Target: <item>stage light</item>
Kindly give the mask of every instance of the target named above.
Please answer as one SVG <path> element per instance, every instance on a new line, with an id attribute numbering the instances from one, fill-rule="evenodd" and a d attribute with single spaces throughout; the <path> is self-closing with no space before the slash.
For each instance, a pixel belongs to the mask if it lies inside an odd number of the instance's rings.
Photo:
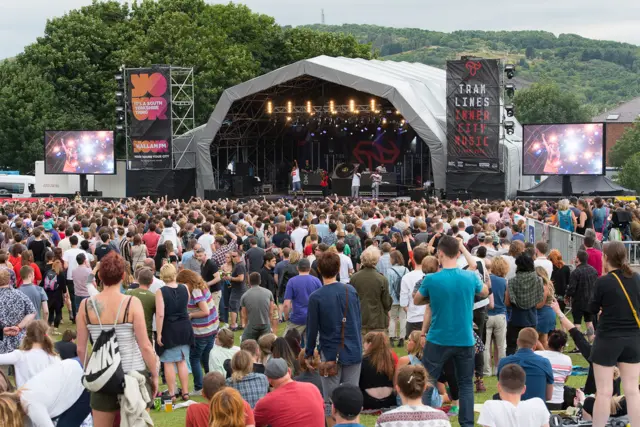
<path id="1" fill-rule="evenodd" d="M 350 101 L 349 99 L 349 111 L 353 113 L 355 112 L 355 102 L 352 98 Z"/>
<path id="2" fill-rule="evenodd" d="M 386 117 L 382 119 L 382 124 L 385 125 L 387 124 L 387 120 Z"/>
<path id="3" fill-rule="evenodd" d="M 290 115 L 292 113 L 293 109 L 292 101 L 288 101 L 287 104 L 287 111 Z"/>
<path id="4" fill-rule="evenodd" d="M 514 105 L 506 105 L 505 107 L 506 113 L 508 117 L 513 117 L 515 113 L 515 109 Z"/>
<path id="5" fill-rule="evenodd" d="M 306 106 L 307 112 L 308 114 L 312 114 L 312 105 L 311 101 L 307 101 Z"/>
<path id="6" fill-rule="evenodd" d="M 116 125 L 116 130 L 120 131 L 124 130 L 124 126 L 119 124 L 120 125 Z"/>
<path id="7" fill-rule="evenodd" d="M 122 91 L 116 91 L 115 94 L 116 98 L 122 98 L 124 96 L 124 92 Z"/>
<path id="8" fill-rule="evenodd" d="M 376 101 L 375 99 L 371 99 L 370 104 L 371 110 L 372 112 L 376 112 Z"/>
<path id="9" fill-rule="evenodd" d="M 508 97 L 513 97 L 515 94 L 516 89 L 515 84 L 511 83 L 507 83 L 509 84 L 505 84 L 505 92 Z"/>
<path id="10" fill-rule="evenodd" d="M 332 114 L 335 114 L 336 112 L 335 108 L 335 104 L 333 100 L 330 100 L 329 103 L 329 109 Z"/>
<path id="11" fill-rule="evenodd" d="M 504 122 L 504 127 L 508 135 L 513 135 L 515 131 L 515 125 L 514 121 L 510 121 L 510 120 Z"/>
<path id="12" fill-rule="evenodd" d="M 514 78 L 516 69 L 515 65 L 511 64 L 507 64 L 506 66 L 505 64 L 505 72 L 506 74 L 508 79 L 510 79 Z"/>
<path id="13" fill-rule="evenodd" d="M 292 117 L 291 116 L 287 116 L 286 119 L 286 121 L 290 122 L 292 119 Z"/>
<path id="14" fill-rule="evenodd" d="M 400 111 L 398 110 L 396 110 L 395 113 L 396 115 L 400 115 Z"/>
<path id="15" fill-rule="evenodd" d="M 124 107 L 122 106 L 117 106 L 115 109 L 116 112 L 124 112 Z"/>
<path id="16" fill-rule="evenodd" d="M 272 114 L 273 112 L 273 105 L 272 101 L 268 101 L 267 104 L 267 112 L 268 114 Z"/>
<path id="17" fill-rule="evenodd" d="M 402 127 L 403 126 L 404 126 L 406 122 L 405 121 L 403 118 L 400 123 Z"/>
<path id="18" fill-rule="evenodd" d="M 116 74 L 114 77 L 114 79 L 118 82 L 122 82 L 123 80 L 123 75 L 121 74 Z"/>

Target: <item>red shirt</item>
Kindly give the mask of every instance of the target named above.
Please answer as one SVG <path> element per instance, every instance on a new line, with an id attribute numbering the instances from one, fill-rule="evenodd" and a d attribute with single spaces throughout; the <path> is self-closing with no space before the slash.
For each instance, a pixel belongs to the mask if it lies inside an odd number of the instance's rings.
<path id="1" fill-rule="evenodd" d="M 193 404 L 188 407 L 186 416 L 185 425 L 187 427 L 209 427 L 210 408 L 208 403 L 196 403 L 198 404 Z M 255 420 L 253 412 L 249 404 L 243 400 L 245 413 L 245 425 L 250 426 L 255 425 Z"/>
<path id="2" fill-rule="evenodd" d="M 588 255 L 588 264 L 595 268 L 598 273 L 598 276 L 602 276 L 603 272 L 603 256 L 602 252 L 594 248 L 585 248 Z"/>
<path id="3" fill-rule="evenodd" d="M 33 283 L 38 286 L 42 280 L 42 275 L 40 270 L 37 264 L 31 262 L 30 266 L 34 269 L 34 279 Z M 20 275 L 20 271 L 22 267 L 21 263 L 17 263 L 19 264 L 14 265 L 14 271 L 16 275 L 16 286 L 17 288 L 21 286 L 24 281 Z"/>
<path id="4" fill-rule="evenodd" d="M 149 231 L 143 235 L 142 239 L 147 248 L 148 257 L 153 258 L 156 254 L 157 250 L 158 242 L 161 236 L 153 230 L 153 232 Z"/>
<path id="5" fill-rule="evenodd" d="M 267 426 L 276 427 L 325 427 L 324 401 L 317 387 L 310 383 L 292 381 L 269 393 L 257 402 L 254 411 L 257 427 Z"/>

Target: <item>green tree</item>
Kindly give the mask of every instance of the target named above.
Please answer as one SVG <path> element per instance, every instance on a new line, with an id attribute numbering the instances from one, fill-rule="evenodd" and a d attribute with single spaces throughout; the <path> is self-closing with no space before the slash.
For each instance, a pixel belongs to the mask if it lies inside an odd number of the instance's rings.
<path id="1" fill-rule="evenodd" d="M 626 162 L 637 153 L 640 153 L 640 119 L 637 119 L 633 126 L 628 127 L 608 153 L 608 160 L 611 165 L 615 167 L 626 167 Z M 640 175 L 636 175 L 636 180 L 640 181 Z"/>
<path id="2" fill-rule="evenodd" d="M 617 180 L 619 184 L 629 189 L 635 190 L 636 192 L 640 193 L 640 152 L 637 152 L 627 159 L 618 176 Z"/>
<path id="3" fill-rule="evenodd" d="M 535 48 L 532 46 L 528 46 L 525 51 L 525 55 L 527 59 L 534 59 L 535 57 Z"/>
<path id="4" fill-rule="evenodd" d="M 590 121 L 592 111 L 588 108 L 585 108 L 582 101 L 573 93 L 561 90 L 555 83 L 537 83 L 528 88 L 517 91 L 514 99 L 514 103 L 516 110 L 516 118 L 522 123 L 560 123 L 583 122 Z"/>
<path id="5" fill-rule="evenodd" d="M 42 158 L 44 129 L 112 129 L 115 124 L 115 93 L 117 86 L 114 76 L 123 64 L 131 68 L 146 67 L 156 63 L 195 68 L 196 123 L 205 123 L 223 91 L 229 87 L 298 60 L 320 55 L 373 58 L 373 48 L 350 35 L 280 27 L 272 17 L 251 12 L 247 7 L 230 3 L 226 5 L 212 5 L 202 0 L 141 0 L 128 5 L 115 0 L 95 1 L 91 4 L 47 21 L 43 36 L 10 61 L 0 63 L 0 165 L 19 169 L 24 172 L 33 171 L 33 161 Z M 117 153 L 124 153 L 123 139 L 117 138 Z"/>

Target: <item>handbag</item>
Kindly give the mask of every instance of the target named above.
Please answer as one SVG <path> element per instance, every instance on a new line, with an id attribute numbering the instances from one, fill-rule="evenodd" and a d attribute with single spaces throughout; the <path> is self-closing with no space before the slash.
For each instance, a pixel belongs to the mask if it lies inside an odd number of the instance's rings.
<path id="1" fill-rule="evenodd" d="M 341 350 L 344 348 L 345 336 L 346 320 L 347 322 L 348 304 L 349 299 L 348 296 L 348 288 L 345 284 L 346 301 L 345 308 L 342 320 L 341 333 L 341 341 L 337 351 L 335 361 L 329 361 L 321 362 L 318 367 L 319 372 L 320 376 L 325 377 L 330 377 L 338 375 L 338 366 L 340 354 Z"/>
<path id="2" fill-rule="evenodd" d="M 640 329 L 640 320 L 637 313 L 623 284 L 621 280 L 616 274 L 612 272 L 612 274 L 617 280 L 620 286 L 624 293 L 638 326 Z"/>

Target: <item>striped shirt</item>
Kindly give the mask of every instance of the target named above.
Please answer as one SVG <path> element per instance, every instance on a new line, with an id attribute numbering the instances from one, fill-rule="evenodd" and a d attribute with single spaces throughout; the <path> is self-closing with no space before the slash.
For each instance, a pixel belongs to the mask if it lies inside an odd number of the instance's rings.
<path id="1" fill-rule="evenodd" d="M 418 406 L 412 406 L 404 405 L 382 414 L 377 420 L 376 427 L 395 427 L 399 426 L 406 427 L 451 427 L 449 419 L 442 411 L 424 405 Z"/>
<path id="2" fill-rule="evenodd" d="M 123 372 L 127 373 L 133 370 L 138 371 L 146 370 L 146 366 L 136 340 L 132 323 L 118 323 L 115 327 L 119 351 L 121 356 Z M 102 330 L 109 330 L 113 325 L 105 325 L 102 327 L 98 324 L 88 324 L 87 326 L 93 343 L 97 340 Z"/>
<path id="3" fill-rule="evenodd" d="M 192 290 L 192 296 L 187 305 L 188 313 L 194 313 L 199 311 L 198 304 L 205 300 L 210 312 L 208 316 L 199 318 L 192 318 L 191 321 L 194 333 L 196 337 L 205 337 L 213 335 L 217 333 L 219 326 L 219 320 L 217 311 L 213 297 L 208 289 L 204 291 L 197 289 Z"/>
<path id="4" fill-rule="evenodd" d="M 567 379 L 571 374 L 572 370 L 572 361 L 569 356 L 556 351 L 546 350 L 544 351 L 536 351 L 535 354 L 539 355 L 549 360 L 551 364 L 554 378 L 553 392 L 553 396 L 551 400 L 548 401 L 551 403 L 562 403 L 564 400 L 564 386 Z"/>

